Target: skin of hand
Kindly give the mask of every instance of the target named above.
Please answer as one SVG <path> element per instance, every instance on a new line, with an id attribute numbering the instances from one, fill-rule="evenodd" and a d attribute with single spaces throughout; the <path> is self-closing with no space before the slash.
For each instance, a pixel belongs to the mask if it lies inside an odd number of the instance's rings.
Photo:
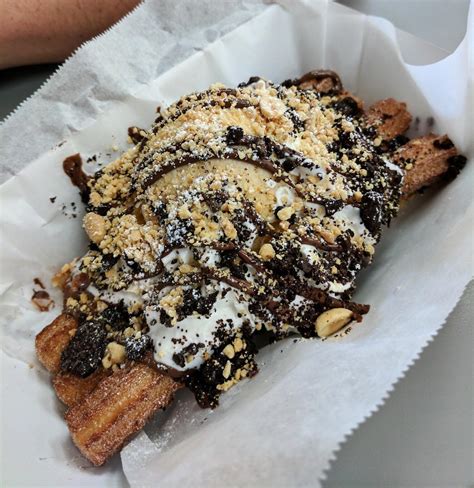
<path id="1" fill-rule="evenodd" d="M 0 69 L 31 64 L 38 64 L 62 61 L 77 48 L 80 44 L 101 32 L 114 23 L 139 4 L 141 0 L 0 0 Z"/>

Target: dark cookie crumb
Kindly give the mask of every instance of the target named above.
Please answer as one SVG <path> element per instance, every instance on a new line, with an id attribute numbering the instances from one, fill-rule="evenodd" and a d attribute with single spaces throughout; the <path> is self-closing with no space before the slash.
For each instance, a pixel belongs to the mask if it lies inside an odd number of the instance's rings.
<path id="1" fill-rule="evenodd" d="M 124 343 L 126 355 L 129 360 L 137 361 L 143 358 L 146 352 L 153 349 L 153 343 L 149 335 L 141 335 L 141 338 L 129 337 L 124 340 Z"/>
<path id="2" fill-rule="evenodd" d="M 445 173 L 444 178 L 446 181 L 450 181 L 456 178 L 464 167 L 466 165 L 467 159 L 464 155 L 456 155 L 449 158 L 447 162 L 449 167 L 447 172 Z"/>
<path id="3" fill-rule="evenodd" d="M 81 377 L 86 377 L 93 373 L 100 365 L 107 343 L 106 338 L 107 334 L 103 324 L 96 322 L 86 321 L 79 326 L 75 334 L 61 355 L 61 369 Z"/>
<path id="4" fill-rule="evenodd" d="M 112 329 L 118 331 L 122 331 L 130 326 L 130 318 L 126 307 L 122 301 L 117 304 L 112 304 L 106 309 L 101 313 L 98 319 L 105 325 L 109 325 Z"/>
<path id="5" fill-rule="evenodd" d="M 445 150 L 453 148 L 454 146 L 453 142 L 447 137 L 441 140 L 437 139 L 436 138 L 433 142 L 433 146 L 437 149 Z"/>

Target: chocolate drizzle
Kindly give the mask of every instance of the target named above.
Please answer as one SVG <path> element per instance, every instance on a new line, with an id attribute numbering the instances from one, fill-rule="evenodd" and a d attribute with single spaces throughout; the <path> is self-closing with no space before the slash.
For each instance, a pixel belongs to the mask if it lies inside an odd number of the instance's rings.
<path id="1" fill-rule="evenodd" d="M 228 95 L 228 97 L 217 100 L 208 100 L 211 91 L 207 91 L 197 94 L 193 100 L 187 99 L 186 98 L 179 101 L 176 105 L 176 112 L 167 118 L 160 117 L 152 131 L 155 133 L 167 124 L 176 120 L 185 114 L 190 110 L 198 108 L 203 108 L 219 106 L 225 109 L 232 108 L 241 109 L 253 106 L 248 100 L 237 98 L 237 91 L 233 89 L 221 89 L 213 94 L 218 95 Z M 183 106 L 187 101 L 189 106 Z"/>
<path id="2" fill-rule="evenodd" d="M 128 128 L 128 135 L 134 144 L 139 144 L 143 142 L 146 142 L 147 139 L 146 132 L 138 127 L 133 126 Z"/>
<path id="3" fill-rule="evenodd" d="M 54 306 L 54 302 L 51 298 L 49 294 L 46 290 L 34 290 L 31 300 L 37 309 L 41 312 L 46 312 L 50 310 Z"/>
<path id="4" fill-rule="evenodd" d="M 245 135 L 238 130 L 242 128 L 230 126 L 226 136 L 229 145 L 225 151 L 216 153 L 209 151 L 205 154 L 195 155 L 191 153 L 172 159 L 168 159 L 163 163 L 158 165 L 140 182 L 143 171 L 149 164 L 153 164 L 153 154 L 148 154 L 137 167 L 136 173 L 137 177 L 132 184 L 132 190 L 140 187 L 142 192 L 166 174 L 180 167 L 216 158 L 220 159 L 237 160 L 259 167 L 269 172 L 276 181 L 281 181 L 293 188 L 298 195 L 308 202 L 324 205 L 328 217 L 343 207 L 343 202 L 333 199 L 308 195 L 297 186 L 289 174 L 288 169 L 293 170 L 308 160 L 300 153 L 264 137 Z M 242 157 L 238 150 L 238 146 L 250 148 L 255 152 L 253 158 Z M 175 154 L 179 148 L 171 146 L 159 151 L 163 153 Z"/>
<path id="5" fill-rule="evenodd" d="M 89 176 L 85 174 L 82 168 L 82 160 L 80 154 L 75 154 L 66 158 L 63 162 L 63 167 L 64 171 L 71 181 L 73 185 L 78 188 L 83 202 L 86 203 L 88 202 L 90 190 L 88 184 Z"/>

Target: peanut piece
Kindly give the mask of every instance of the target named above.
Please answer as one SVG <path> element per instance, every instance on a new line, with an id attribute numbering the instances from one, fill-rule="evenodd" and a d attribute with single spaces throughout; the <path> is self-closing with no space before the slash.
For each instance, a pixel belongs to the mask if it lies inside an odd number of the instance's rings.
<path id="1" fill-rule="evenodd" d="M 347 309 L 343 308 L 335 308 L 326 311 L 317 317 L 316 322 L 316 331 L 319 337 L 327 337 L 338 331 L 352 320 L 353 316 L 353 312 Z"/>
<path id="2" fill-rule="evenodd" d="M 191 213 L 189 210 L 187 205 L 185 204 L 184 204 L 179 208 L 178 213 L 178 217 L 181 219 L 185 219 L 190 218 L 192 214 Z"/>
<path id="3" fill-rule="evenodd" d="M 106 233 L 105 219 L 101 216 L 95 213 L 90 212 L 85 215 L 83 222 L 84 227 L 87 234 L 91 241 L 98 245 L 104 238 Z"/>
<path id="4" fill-rule="evenodd" d="M 239 338 L 235 338 L 233 342 L 233 347 L 235 352 L 239 352 L 244 348 L 244 344 L 242 340 Z"/>
<path id="5" fill-rule="evenodd" d="M 229 344 L 223 349 L 223 353 L 230 359 L 234 358 L 235 354 L 234 347 L 230 344 Z"/>
<path id="6" fill-rule="evenodd" d="M 230 376 L 231 370 L 231 362 L 229 361 L 227 361 L 222 374 L 224 375 L 222 376 L 226 379 Z"/>
<path id="7" fill-rule="evenodd" d="M 237 238 L 237 231 L 232 223 L 228 218 L 224 217 L 222 220 L 222 226 L 225 236 L 232 240 Z"/>
<path id="8" fill-rule="evenodd" d="M 110 359 L 113 365 L 114 364 L 118 364 L 124 361 L 126 356 L 125 350 L 124 346 L 115 342 L 112 342 L 107 345 L 107 351 L 110 355 Z"/>
<path id="9" fill-rule="evenodd" d="M 110 355 L 107 354 L 102 360 L 102 364 L 105 369 L 109 369 L 112 365 L 112 361 L 111 360 Z"/>
<path id="10" fill-rule="evenodd" d="M 263 244 L 259 251 L 259 255 L 261 256 L 263 260 L 267 261 L 270 260 L 275 257 L 275 253 L 274 249 L 272 245 L 268 243 L 264 244 Z"/>
<path id="11" fill-rule="evenodd" d="M 294 210 L 290 207 L 284 207 L 284 208 L 278 211 L 277 216 L 280 220 L 285 221 L 290 219 L 294 213 Z"/>
<path id="12" fill-rule="evenodd" d="M 179 267 L 179 271 L 183 274 L 188 274 L 193 273 L 198 271 L 198 269 L 188 264 L 183 264 Z"/>

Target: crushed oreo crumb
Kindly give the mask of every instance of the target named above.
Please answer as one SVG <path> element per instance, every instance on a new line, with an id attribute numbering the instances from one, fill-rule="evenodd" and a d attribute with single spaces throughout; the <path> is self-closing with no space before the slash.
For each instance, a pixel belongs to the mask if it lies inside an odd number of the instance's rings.
<path id="1" fill-rule="evenodd" d="M 97 322 L 85 321 L 77 329 L 75 334 L 61 355 L 61 370 L 70 372 L 81 377 L 87 377 L 97 369 L 101 362 L 106 346 L 106 331 L 102 324 Z"/>

